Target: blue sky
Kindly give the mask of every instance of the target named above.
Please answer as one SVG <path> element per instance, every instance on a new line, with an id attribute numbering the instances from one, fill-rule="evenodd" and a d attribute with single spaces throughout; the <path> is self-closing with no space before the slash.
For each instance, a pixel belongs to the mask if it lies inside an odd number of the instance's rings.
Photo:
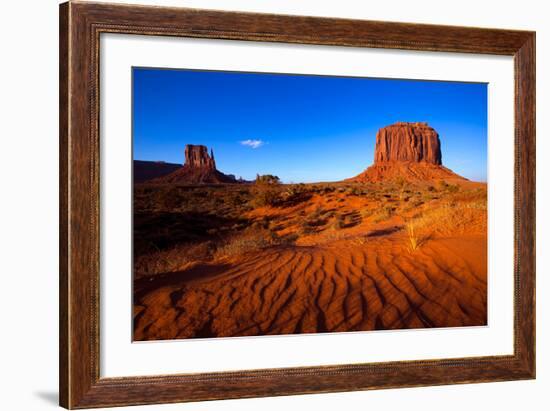
<path id="1" fill-rule="evenodd" d="M 134 159 L 183 163 L 185 144 L 203 144 L 214 150 L 218 170 L 252 180 L 257 173 L 278 175 L 284 182 L 336 181 L 357 175 L 373 162 L 375 136 L 378 129 L 399 121 L 426 121 L 440 134 L 444 166 L 468 178 L 477 181 L 486 181 L 487 163 L 487 84 L 299 75 L 133 68 L 133 117 Z"/>

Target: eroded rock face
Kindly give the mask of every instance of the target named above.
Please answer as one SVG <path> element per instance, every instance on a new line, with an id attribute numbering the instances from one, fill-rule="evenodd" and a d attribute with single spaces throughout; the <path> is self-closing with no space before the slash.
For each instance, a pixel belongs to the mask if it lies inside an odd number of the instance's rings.
<path id="1" fill-rule="evenodd" d="M 150 183 L 189 184 L 218 184 L 235 183 L 237 182 L 234 177 L 225 174 L 217 170 L 213 152 L 212 149 L 209 156 L 207 147 L 203 145 L 194 145 L 188 144 L 185 148 L 185 163 L 181 168 L 169 174 L 149 181 Z"/>
<path id="2" fill-rule="evenodd" d="M 346 181 L 361 182 L 384 182 L 402 178 L 408 181 L 420 182 L 433 180 L 462 181 L 467 180 L 442 165 L 442 157 L 439 136 L 437 132 L 425 122 L 410 123 L 406 122 L 400 122 L 382 128 L 377 132 L 374 159 L 374 164 L 358 175 Z"/>
<path id="3" fill-rule="evenodd" d="M 213 152 L 212 150 L 210 156 L 208 153 L 207 147 L 203 145 L 194 145 L 188 144 L 185 148 L 185 161 L 184 166 L 191 168 L 200 168 L 204 169 L 215 170 L 216 168 Z"/>
<path id="4" fill-rule="evenodd" d="M 424 162 L 429 164 L 442 165 L 442 160 L 439 136 L 437 132 L 426 123 L 421 122 L 415 123 L 399 122 L 394 124 L 380 129 L 376 136 L 376 143 L 374 160 L 375 164 L 379 163 L 396 162 L 412 162 L 417 163 Z"/>

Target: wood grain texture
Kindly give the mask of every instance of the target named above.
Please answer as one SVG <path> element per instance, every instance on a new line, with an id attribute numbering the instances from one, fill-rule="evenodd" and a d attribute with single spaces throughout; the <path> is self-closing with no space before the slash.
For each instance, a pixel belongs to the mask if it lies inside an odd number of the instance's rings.
<path id="1" fill-rule="evenodd" d="M 534 32 L 305 17 L 238 13 L 172 8 L 70 2 L 60 5 L 60 404 L 67 408 L 82 408 L 310 393 L 526 379 L 535 377 L 535 36 Z M 495 54 L 514 56 L 516 84 L 515 120 L 516 142 L 515 199 L 515 353 L 509 356 L 296 368 L 147 377 L 99 378 L 99 109 L 99 58 L 100 34 L 107 32 L 153 35 L 265 41 L 326 45 Z"/>
<path id="2" fill-rule="evenodd" d="M 516 354 L 526 367 L 532 368 L 533 376 L 535 372 L 535 268 L 536 195 L 535 134 L 535 33 L 522 45 L 515 55 L 516 94 L 515 99 L 516 159 L 515 184 L 515 224 L 516 228 L 515 241 L 515 285 L 516 289 L 515 298 L 515 308 L 516 316 L 515 320 Z"/>
<path id="3" fill-rule="evenodd" d="M 59 316 L 59 337 L 60 343 L 59 366 L 59 396 L 61 404 L 69 404 L 68 392 L 66 388 L 69 384 L 69 358 L 68 341 L 69 336 L 68 307 L 69 300 L 68 275 L 68 216 L 69 212 L 68 205 L 68 154 L 67 149 L 69 128 L 68 123 L 68 111 L 69 105 L 68 86 L 69 82 L 68 77 L 69 68 L 68 63 L 68 3 L 60 5 L 59 28 L 59 99 L 60 103 L 59 112 L 59 145 L 60 149 L 59 162 L 59 282 L 60 309 Z"/>

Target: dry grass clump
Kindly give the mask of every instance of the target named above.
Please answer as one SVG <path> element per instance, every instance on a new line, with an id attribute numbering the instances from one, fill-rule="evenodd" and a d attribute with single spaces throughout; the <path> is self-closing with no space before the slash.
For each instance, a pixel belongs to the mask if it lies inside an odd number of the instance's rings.
<path id="1" fill-rule="evenodd" d="M 449 196 L 449 201 L 456 202 L 462 202 L 471 204 L 475 204 L 486 209 L 487 205 L 487 191 L 482 189 L 477 189 L 465 191 L 461 191 L 454 193 Z"/>
<path id="2" fill-rule="evenodd" d="M 460 190 L 460 186 L 456 184 L 451 184 L 443 180 L 440 180 L 438 184 L 439 191 L 451 193 L 455 193 L 459 191 Z"/>
<path id="3" fill-rule="evenodd" d="M 269 206 L 274 206 L 278 204 L 280 197 L 280 190 L 272 185 L 265 184 L 261 184 L 256 186 L 252 192 L 252 198 L 250 204 L 255 208 Z"/>
<path id="4" fill-rule="evenodd" d="M 205 263 L 255 252 L 273 246 L 292 244 L 299 238 L 297 234 L 291 234 L 284 236 L 279 236 L 272 230 L 264 227 L 266 222 L 262 221 L 246 229 L 229 236 L 222 240 L 180 244 L 170 249 L 156 251 L 134 257 L 134 270 L 136 279 L 167 273 L 183 271 L 191 268 L 200 263 Z"/>
<path id="5" fill-rule="evenodd" d="M 487 229 L 487 219 L 486 204 L 474 203 L 447 203 L 442 206 L 429 211 L 425 215 L 432 226 L 435 233 L 442 235 L 447 235 L 471 233 L 485 233 Z"/>
<path id="6" fill-rule="evenodd" d="M 360 211 L 360 213 L 361 217 L 365 219 L 370 217 L 374 214 L 375 210 L 372 208 L 366 208 Z"/>
<path id="7" fill-rule="evenodd" d="M 308 200 L 312 197 L 312 190 L 304 184 L 300 183 L 301 184 L 294 184 L 286 186 L 286 188 L 279 193 L 279 197 L 276 204 L 283 207 L 290 207 L 304 202 Z"/>
<path id="8" fill-rule="evenodd" d="M 310 234 L 316 231 L 316 228 L 323 226 L 327 223 L 326 211 L 321 208 L 322 207 L 317 207 L 314 211 L 307 216 L 300 224 L 301 228 L 301 234 Z"/>
<path id="9" fill-rule="evenodd" d="M 421 216 L 408 220 L 405 225 L 407 236 L 407 247 L 410 251 L 414 251 L 419 248 L 430 238 L 435 235 L 445 237 L 456 235 L 469 234 L 485 234 L 487 229 L 487 207 L 486 198 L 484 193 L 476 193 L 475 196 L 467 195 L 475 200 L 465 201 L 456 201 L 456 199 L 449 200 L 440 206 L 435 208 L 428 208 Z"/>
<path id="10" fill-rule="evenodd" d="M 134 271 L 136 278 L 146 277 L 158 274 L 181 271 L 200 261 L 207 261 L 211 259 L 214 246 L 213 242 L 203 242 L 192 244 L 181 244 L 167 250 L 162 250 L 142 255 L 135 258 L 134 263 Z"/>
<path id="11" fill-rule="evenodd" d="M 268 175 L 257 175 L 252 193 L 251 205 L 254 207 L 275 206 L 279 202 L 281 193 L 280 180 L 278 176 L 271 175 L 267 174 Z"/>
<path id="12" fill-rule="evenodd" d="M 374 215 L 373 221 L 376 223 L 382 222 L 387 220 L 393 216 L 395 210 L 393 206 L 387 205 L 383 207 L 376 213 Z"/>
<path id="13" fill-rule="evenodd" d="M 417 218 L 407 221 L 405 225 L 407 238 L 407 247 L 410 252 L 414 252 L 424 244 L 432 236 L 426 232 L 427 223 L 424 218 Z"/>
<path id="14" fill-rule="evenodd" d="M 237 234 L 228 238 L 221 244 L 217 248 L 213 254 L 214 260 L 217 260 L 255 252 L 269 247 L 292 244 L 298 239 L 298 235 L 292 234 L 285 236 L 279 236 L 273 231 L 269 229 L 257 228 L 250 228 L 241 233 Z"/>
<path id="15" fill-rule="evenodd" d="M 260 250 L 269 247 L 273 243 L 268 239 L 261 236 L 255 237 L 237 237 L 228 241 L 214 252 L 214 259 L 219 259 L 232 256 L 241 255 Z"/>

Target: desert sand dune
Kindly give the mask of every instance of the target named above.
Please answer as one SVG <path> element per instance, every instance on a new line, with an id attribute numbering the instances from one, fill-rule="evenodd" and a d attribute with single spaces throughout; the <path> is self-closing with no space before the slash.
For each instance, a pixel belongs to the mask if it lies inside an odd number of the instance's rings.
<path id="1" fill-rule="evenodd" d="M 389 234 L 373 235 L 360 243 L 352 238 L 341 240 L 325 245 L 293 247 L 278 247 L 232 261 L 143 279 L 135 282 L 135 340 L 284 334 L 482 325 L 486 323 L 487 284 L 486 271 L 486 237 L 474 235 L 430 240 L 412 254 L 404 249 L 404 232 L 388 230 Z"/>

